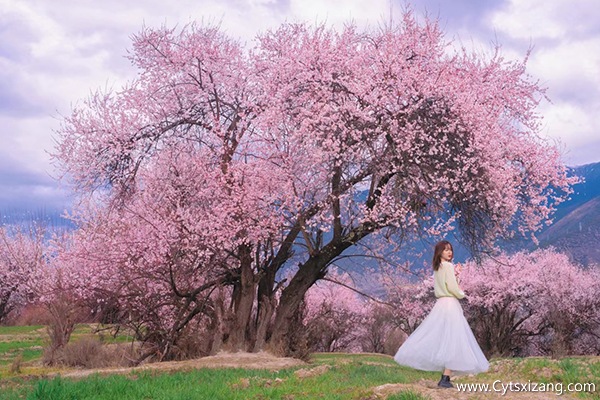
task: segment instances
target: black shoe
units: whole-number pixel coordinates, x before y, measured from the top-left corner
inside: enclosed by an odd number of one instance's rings
[[[453,388],[453,386],[451,382],[450,381],[450,376],[446,375],[442,375],[442,376],[439,382],[438,383],[438,387],[445,388]]]

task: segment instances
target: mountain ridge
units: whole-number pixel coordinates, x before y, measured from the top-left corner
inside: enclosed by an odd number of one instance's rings
[[[600,215],[600,162],[573,168],[571,172],[585,179],[582,182],[573,186],[573,193],[568,201],[558,206],[554,222],[538,234],[540,248],[553,247],[559,251],[567,254],[576,262],[587,267],[593,264],[600,265]]]

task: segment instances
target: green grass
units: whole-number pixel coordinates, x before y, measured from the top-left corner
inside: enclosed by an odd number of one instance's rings
[[[321,373],[304,377],[295,374],[296,368],[273,371],[235,369],[201,369],[177,373],[137,372],[129,375],[95,376],[80,380],[58,378],[33,381],[23,381],[11,388],[6,388],[0,399],[12,400],[21,398],[34,399],[74,399],[83,400],[90,399],[105,400],[118,398],[125,400],[142,399],[146,400],[155,399],[229,399],[234,400],[257,399],[320,399],[329,400],[364,399],[372,396],[372,387],[389,383],[411,382],[424,378],[430,378],[436,374],[424,373],[400,367],[390,361],[391,357],[363,355],[318,355],[310,366],[304,367],[306,369],[327,366]],[[425,399],[415,393],[408,392],[396,395],[395,399]]]
[[[273,371],[234,369],[203,369],[174,372],[135,372],[128,375],[94,376],[79,380],[61,378],[24,380],[13,380],[13,386],[6,386],[0,399],[12,400],[19,399],[96,399],[100,400],[117,398],[127,400],[142,399],[146,400],[179,399],[221,399],[225,400],[260,399],[317,399],[332,400],[373,398],[373,387],[391,383],[414,383],[423,380],[435,382],[440,374],[423,372],[397,366],[390,356],[363,354],[315,354],[304,370],[322,367],[321,373],[303,377],[295,373],[299,367]],[[598,383],[598,358],[589,357],[554,360],[542,358],[494,360],[489,373],[461,379],[462,382],[492,382],[497,379],[506,381],[559,382],[590,382],[589,376]],[[387,400],[425,400],[430,397],[408,389],[389,395]],[[599,398],[597,394],[583,393],[578,396],[585,399]]]
[[[41,377],[28,379],[15,378],[0,380],[0,400],[75,399],[82,400],[91,399],[106,400],[115,398],[127,400],[206,399],[240,400],[245,399],[317,399],[332,400],[373,398],[373,387],[391,383],[415,383],[424,379],[435,382],[440,374],[423,372],[397,366],[390,356],[363,354],[315,354],[304,370],[322,368],[320,373],[303,377],[295,373],[299,367],[274,371],[231,369],[203,369],[174,372],[133,372],[127,375],[100,376],[96,375],[80,380],[61,378],[45,379]],[[510,380],[519,381],[530,379],[535,382],[589,382],[589,377],[598,383],[600,371],[597,357],[554,360],[542,358],[493,360],[491,372],[461,379],[462,382],[485,382],[500,379],[505,382]],[[410,389],[402,392],[389,395],[387,400],[425,400],[429,398]],[[580,394],[583,399],[598,398],[596,394]]]
[[[40,349],[29,349],[21,350],[10,352],[5,352],[0,355],[0,366],[6,366],[12,364],[15,359],[21,354],[21,362],[30,362],[41,358],[42,356],[43,349],[39,348]],[[2,375],[0,372],[0,378]]]
[[[20,352],[22,359],[23,362],[27,362],[39,359],[43,356],[42,355],[43,349],[25,349]]]
[[[43,341],[39,339],[33,339],[29,340],[16,341],[6,342],[0,342],[0,354],[17,350],[26,349],[32,347],[39,346],[43,346]]]
[[[45,331],[45,326],[41,325],[33,325],[31,326],[0,326],[0,340],[2,339],[2,335],[10,335],[21,334],[34,333],[38,331],[44,329]]]
[[[22,362],[29,362],[41,358],[44,344],[42,339],[30,338],[32,339],[26,340],[4,342],[0,342],[0,377],[4,376],[3,371],[2,373],[3,368],[11,364],[20,354],[22,358]]]
[[[411,391],[407,391],[396,394],[393,394],[387,397],[386,400],[425,400],[429,398],[423,396],[418,393]]]

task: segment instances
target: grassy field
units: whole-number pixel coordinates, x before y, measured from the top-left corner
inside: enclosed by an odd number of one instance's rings
[[[0,399],[58,399],[96,400],[133,399],[186,399],[326,399],[374,399],[385,398],[389,400],[409,399],[474,398],[490,398],[489,394],[451,392],[440,390],[435,387],[439,374],[422,372],[398,366],[390,356],[371,354],[314,354],[309,363],[297,367],[268,370],[233,368],[215,368],[155,370],[133,370],[111,375],[98,374],[76,379],[52,375],[59,373],[64,374],[70,370],[44,367],[39,361],[45,340],[45,328],[39,326],[0,328]],[[600,390],[600,357],[584,357],[555,360],[544,358],[508,359],[492,359],[490,372],[476,376],[457,379],[455,383],[492,384],[496,381],[507,382],[533,382],[553,385],[575,383],[593,383]],[[531,393],[512,393],[496,397],[532,399],[555,398],[557,393],[548,392],[535,395]],[[560,398],[599,399],[598,390],[594,393],[566,393]],[[72,340],[92,335],[90,326],[83,325],[77,328]],[[15,357],[22,357],[21,371],[17,373],[11,370]],[[126,339],[116,338],[111,341],[121,341]]]
[[[414,379],[418,379],[418,375],[402,374],[398,369],[379,365],[368,365],[358,359],[326,369],[313,376],[304,376],[294,373],[299,369],[288,369],[276,371],[233,369],[202,369],[184,372],[166,373],[138,373],[127,375],[114,375],[106,377],[94,376],[81,380],[69,380],[58,378],[33,382],[16,382],[14,387],[5,387],[6,392],[0,398],[7,399],[27,398],[32,399],[112,399],[241,399],[363,399],[372,397],[371,386],[397,381],[409,382]],[[331,358],[317,363],[322,366],[337,360]],[[424,397],[400,397],[396,399]]]

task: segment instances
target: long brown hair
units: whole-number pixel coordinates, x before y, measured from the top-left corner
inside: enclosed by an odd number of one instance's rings
[[[432,263],[434,271],[438,270],[441,264],[441,259],[442,253],[446,248],[448,245],[453,250],[451,243],[445,240],[442,240],[436,244],[434,252],[433,261]]]

